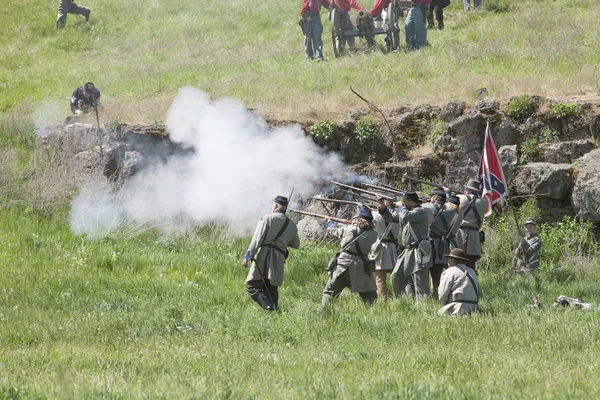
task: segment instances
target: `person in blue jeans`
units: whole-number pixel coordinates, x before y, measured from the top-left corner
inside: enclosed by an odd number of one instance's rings
[[[411,8],[407,15],[405,26],[405,31],[407,47],[409,51],[422,49],[426,45],[427,37],[427,32],[425,24],[431,0],[413,0]]]
[[[321,36],[323,29],[320,16],[320,11],[321,7],[329,8],[330,4],[328,0],[302,0],[301,15],[302,18],[300,22],[304,35],[304,44],[307,60],[315,59],[318,61],[323,61],[322,42]]]

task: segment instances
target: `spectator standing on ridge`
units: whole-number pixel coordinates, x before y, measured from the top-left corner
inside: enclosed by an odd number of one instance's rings
[[[471,11],[470,0],[463,0],[464,10],[466,12]],[[482,0],[473,0],[473,5],[475,10],[481,9],[480,8],[482,4]]]
[[[79,15],[83,15],[88,22],[91,11],[88,7],[81,7],[76,4],[71,0],[59,0],[58,11],[58,15],[56,23],[56,28],[63,28],[66,22],[68,12],[69,13]]]
[[[438,30],[444,30],[443,13],[444,8],[450,4],[450,0],[432,0],[430,5],[430,9],[427,17],[428,25],[428,29],[435,29],[434,18],[434,10],[435,12],[435,16],[438,23]]]
[[[425,22],[429,11],[431,0],[412,0],[412,5],[407,15],[405,23],[405,31],[407,47],[408,51],[418,50],[426,46],[427,38],[427,31],[425,26]]]
[[[321,34],[322,36],[323,27],[321,22],[320,11],[321,7],[329,8],[330,4],[328,0],[303,0],[301,7],[301,16],[300,25],[304,34],[304,44],[306,56],[306,60],[316,59],[318,61],[323,61],[322,42]]]

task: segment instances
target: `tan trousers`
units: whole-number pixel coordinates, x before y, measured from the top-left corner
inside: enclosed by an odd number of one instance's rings
[[[379,298],[383,298],[388,296],[387,281],[387,275],[391,273],[393,271],[391,270],[377,270],[375,271],[375,275],[377,290],[377,295]]]

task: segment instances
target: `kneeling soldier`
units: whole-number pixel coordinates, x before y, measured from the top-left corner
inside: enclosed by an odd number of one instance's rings
[[[370,305],[377,300],[376,284],[373,275],[375,264],[367,258],[372,246],[377,241],[377,233],[374,229],[372,211],[365,206],[361,206],[358,215],[353,224],[342,228],[332,228],[327,231],[328,234],[341,240],[342,252],[340,250],[336,265],[331,265],[329,272],[329,278],[323,292],[322,307],[326,306],[331,298],[339,296],[344,288],[349,288],[353,292],[358,292],[365,303]]]
[[[252,240],[242,263],[242,267],[246,268],[249,260],[253,263],[246,280],[246,288],[252,299],[266,310],[273,312],[278,309],[278,287],[282,285],[283,280],[284,264],[288,254],[288,247],[299,249],[300,241],[296,224],[285,215],[288,203],[288,198],[278,195],[274,200],[271,214],[267,214],[260,218],[254,233]]]
[[[87,114],[92,111],[94,107],[99,105],[100,97],[101,96],[100,91],[96,88],[92,82],[86,82],[85,84],[78,88],[73,91],[70,105],[72,113],[76,115],[80,115]]]
[[[478,309],[479,288],[475,271],[464,264],[470,260],[462,249],[456,248],[451,251],[448,256],[448,268],[442,273],[438,293],[440,302],[442,306],[439,312],[453,315],[466,314],[470,313]]]

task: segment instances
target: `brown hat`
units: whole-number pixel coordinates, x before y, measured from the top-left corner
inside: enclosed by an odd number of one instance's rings
[[[452,258],[459,260],[466,261],[470,261],[467,257],[465,251],[460,248],[455,248],[447,255],[444,256]]]

